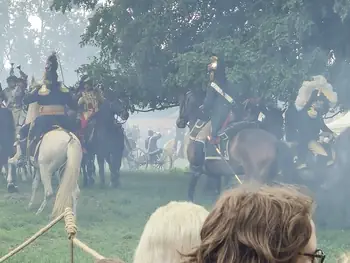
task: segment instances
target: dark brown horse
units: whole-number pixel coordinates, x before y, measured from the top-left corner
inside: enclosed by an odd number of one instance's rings
[[[228,125],[224,133],[227,138],[227,149],[228,161],[222,158],[212,159],[205,159],[204,144],[198,141],[190,140],[187,150],[188,160],[190,164],[191,178],[188,193],[189,200],[193,201],[195,189],[198,180],[203,173],[215,179],[217,192],[220,193],[221,189],[221,175],[228,177],[236,175],[245,181],[254,180],[266,183],[270,183],[277,179],[279,169],[285,177],[284,181],[288,182],[288,178],[292,177],[296,175],[293,160],[293,156],[287,145],[271,133],[259,128],[257,122],[245,121],[238,121],[239,117],[235,116],[236,121]],[[193,119],[198,119],[198,110],[199,100],[193,93],[189,92],[180,100],[180,113],[177,122],[179,128],[189,125],[191,130],[193,126]],[[265,121],[272,117],[265,114]]]

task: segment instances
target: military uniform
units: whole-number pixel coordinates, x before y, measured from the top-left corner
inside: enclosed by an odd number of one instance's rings
[[[16,84],[18,80],[19,79],[15,76],[14,67],[14,63],[11,63],[11,66],[10,75],[7,79],[7,83],[8,87],[3,90],[3,97],[6,107],[11,108],[12,108],[13,104],[14,92],[15,92]]]
[[[57,71],[58,63],[55,53],[48,58],[46,69],[46,73],[44,79],[44,83],[30,93],[26,95],[23,101],[26,105],[37,102],[39,106],[39,116],[35,119],[34,123],[23,126],[20,132],[20,143],[22,154],[21,158],[26,151],[27,142],[26,137],[31,142],[36,142],[46,133],[53,129],[55,125],[59,126],[70,131],[74,131],[74,125],[67,115],[65,106],[67,106],[71,109],[76,110],[76,104],[71,95],[68,88],[61,83],[57,81],[58,77],[56,71]]]
[[[98,112],[100,105],[104,102],[104,98],[101,91],[93,88],[92,86],[93,84],[91,79],[87,76],[83,76],[79,86],[79,90],[81,91],[81,95],[79,99],[78,100],[78,105],[83,107],[82,113],[81,116],[81,128],[84,129],[87,125],[89,119],[94,113]]]
[[[328,158],[327,166],[333,164],[334,158],[333,151],[327,151],[324,147],[319,141],[320,131],[330,134],[332,136],[334,136],[333,133],[327,126],[324,122],[323,115],[327,113],[329,109],[329,104],[330,102],[328,96],[329,91],[320,89],[316,89],[312,92],[310,97],[303,107],[296,107],[298,120],[295,124],[296,132],[293,133],[293,138],[297,140],[298,144],[297,146],[298,158],[298,168],[301,169],[306,167],[306,157],[308,152],[310,151],[316,155],[320,155]],[[293,116],[288,117],[293,119]]]
[[[218,133],[225,121],[228,117],[230,112],[231,112],[233,101],[232,97],[227,93],[228,89],[228,85],[225,72],[225,66],[224,61],[217,60],[217,57],[213,56],[211,64],[209,64],[208,68],[210,76],[210,85],[207,90],[202,109],[204,116],[210,116],[210,121],[201,129],[206,132],[211,126],[211,130],[210,143],[218,143]]]

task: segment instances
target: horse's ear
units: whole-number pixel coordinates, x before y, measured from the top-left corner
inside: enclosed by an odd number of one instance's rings
[[[32,85],[34,85],[35,81],[35,77],[33,76],[32,75],[31,84]]]

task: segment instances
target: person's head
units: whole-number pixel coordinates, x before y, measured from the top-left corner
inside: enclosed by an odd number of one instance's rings
[[[154,131],[150,129],[148,131],[148,136],[153,136],[154,135]]]
[[[208,214],[208,212],[204,207],[188,202],[177,202],[173,201],[159,208],[152,214],[145,226],[135,253],[133,263],[180,263],[183,258],[182,253],[188,253],[200,244],[200,231],[204,221]]]
[[[314,262],[315,255],[317,248],[315,226],[311,218],[313,210],[313,199],[290,186],[271,186],[243,185],[223,194],[217,202],[214,208],[205,221],[201,233],[201,245],[197,250],[190,254],[187,262],[206,263],[258,263],[262,262],[267,263],[277,262],[282,263],[299,263]]]

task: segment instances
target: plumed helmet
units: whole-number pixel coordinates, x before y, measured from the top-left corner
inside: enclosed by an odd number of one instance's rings
[[[56,72],[58,68],[58,61],[57,57],[56,52],[53,52],[47,59],[45,67],[45,72]]]
[[[317,93],[316,96],[321,96],[321,95],[329,102],[331,107],[335,106],[338,100],[337,95],[337,94],[333,89],[332,85],[328,83],[325,77],[321,75],[316,75],[318,76],[313,76],[311,81],[304,81],[301,88],[299,90],[295,103],[297,110],[302,110],[312,97],[313,94]]]
[[[15,76],[14,67],[14,63],[11,63],[10,76],[6,79],[8,84],[10,82],[12,81],[15,82],[17,81],[17,77]]]
[[[53,52],[47,59],[45,66],[45,71],[44,80],[51,82],[56,82],[58,78],[57,72],[58,66],[58,61],[57,57],[56,52]]]

